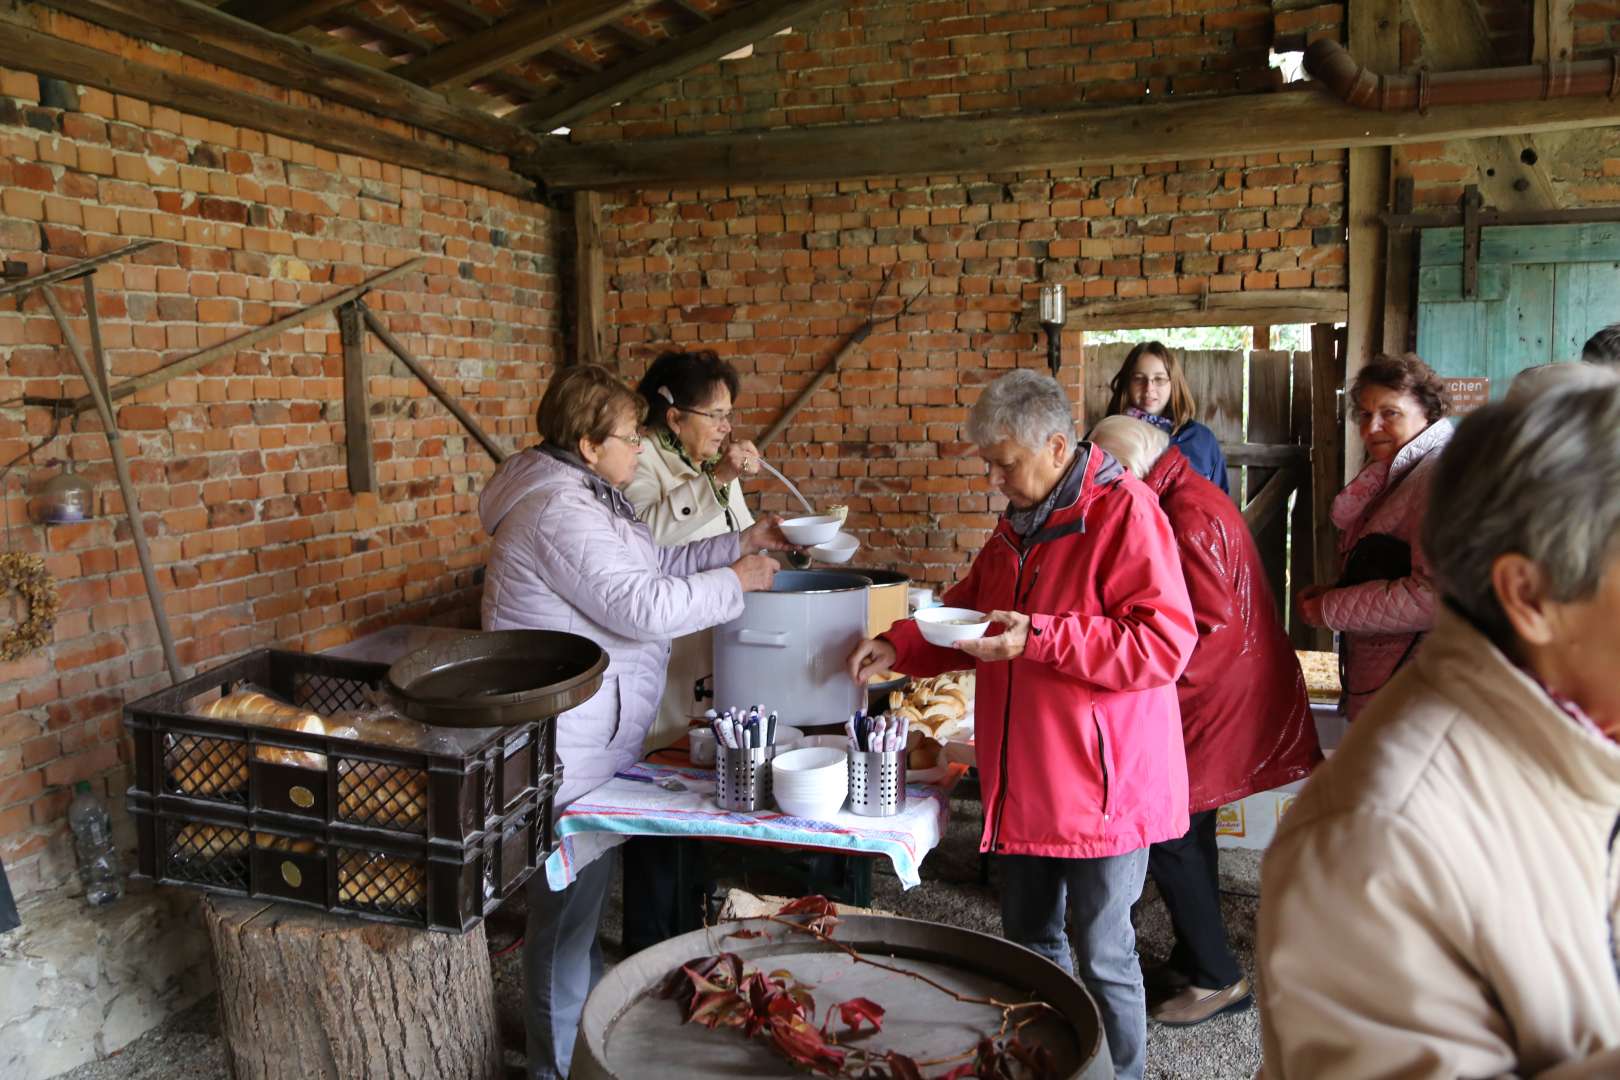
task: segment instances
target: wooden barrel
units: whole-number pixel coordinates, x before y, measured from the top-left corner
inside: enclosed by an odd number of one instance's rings
[[[648,1075],[650,1064],[664,1080],[721,1076],[800,1077],[804,1075],[760,1038],[684,1023],[681,1005],[656,993],[667,976],[688,961],[726,951],[738,954],[747,968],[768,973],[785,969],[814,990],[819,1019],[840,1002],[864,996],[885,1009],[882,1031],[850,1042],[872,1052],[896,1051],[923,1062],[973,1050],[982,1037],[995,1033],[1003,1017],[998,1007],[958,1001],[915,978],[856,962],[833,945],[778,925],[752,921],[724,923],[676,937],[632,956],[609,971],[587,999],[570,1069],[572,1080],[627,1080]],[[998,937],[922,921],[886,916],[845,916],[832,933],[836,940],[884,963],[915,971],[963,995],[1005,1001],[1041,1000],[1053,1007],[1022,1030],[1024,1041],[1048,1048],[1055,1060],[1054,1076],[1079,1080],[1110,1080],[1114,1075],[1096,1006],[1081,984],[1042,957]],[[765,932],[760,938],[740,938],[726,935],[740,929]]]

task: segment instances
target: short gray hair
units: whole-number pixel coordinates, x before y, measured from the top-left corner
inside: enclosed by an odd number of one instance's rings
[[[1072,406],[1061,385],[1050,376],[1027,369],[1018,369],[1003,375],[988,385],[972,408],[967,423],[967,439],[982,448],[1010,438],[1025,448],[1034,449],[1043,446],[1052,434],[1063,435],[1072,449],[1076,442]]]
[[[1089,440],[1109,453],[1139,479],[1144,479],[1169,447],[1169,436],[1154,425],[1130,416],[1115,415],[1104,418],[1095,425],[1088,436]]]
[[[1546,392],[1522,401],[1485,406],[1466,416],[1441,456],[1424,525],[1424,545],[1443,595],[1501,646],[1511,645],[1516,637],[1492,586],[1491,568],[1498,556],[1518,552],[1536,564],[1547,578],[1550,598],[1560,602],[1578,601],[1593,596],[1620,541],[1620,383],[1606,387]]]
[[[1521,402],[1549,392],[1607,386],[1620,382],[1620,369],[1610,366],[1576,361],[1543,364],[1525,368],[1514,377],[1505,396],[1506,402]]]

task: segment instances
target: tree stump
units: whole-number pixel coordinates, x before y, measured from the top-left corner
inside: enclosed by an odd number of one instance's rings
[[[232,1076],[239,1080],[491,1080],[502,1073],[491,968],[483,925],[460,936],[338,917],[283,904],[209,896],[202,907],[214,950],[221,1023]]]

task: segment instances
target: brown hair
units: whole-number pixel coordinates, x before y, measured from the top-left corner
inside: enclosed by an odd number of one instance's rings
[[[544,443],[577,453],[580,439],[584,438],[596,443],[605,441],[622,418],[629,415],[639,426],[646,414],[646,402],[607,368],[596,364],[585,364],[565,368],[554,376],[546,388],[537,410],[537,426]]]
[[[1130,404],[1128,393],[1131,377],[1139,359],[1145,355],[1157,356],[1164,364],[1171,382],[1169,408],[1176,430],[1196,418],[1196,403],[1180,363],[1164,345],[1157,341],[1148,341],[1139,344],[1130,351],[1109,385],[1112,393],[1107,409],[1107,415],[1121,414]]]
[[[1451,403],[1443,380],[1414,353],[1408,352],[1397,356],[1380,354],[1358,372],[1350,388],[1350,403],[1353,409],[1360,409],[1360,393],[1369,386],[1380,386],[1398,394],[1409,393],[1419,402],[1430,424],[1446,416],[1451,412]]]
[[[648,425],[658,430],[668,431],[668,408],[690,409],[700,404],[716,392],[715,387],[725,385],[734,403],[740,391],[740,379],[734,367],[711,350],[687,352],[672,351],[661,354],[652,364],[636,389],[646,401],[648,408]]]

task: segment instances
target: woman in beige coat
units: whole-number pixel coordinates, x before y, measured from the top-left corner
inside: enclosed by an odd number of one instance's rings
[[[740,382],[734,367],[713,352],[666,352],[655,360],[636,389],[648,403],[647,425],[650,444],[626,493],[639,518],[651,528],[655,543],[669,547],[749,528],[754,520],[743,500],[741,478],[759,473],[758,451],[749,440],[731,440],[733,408]],[[650,751],[670,746],[685,734],[691,718],[705,711],[694,694],[695,683],[713,673],[712,631],[704,631],[674,640],[664,696],[644,748]]]
[[[741,491],[741,477],[759,472],[758,451],[750,441],[732,439],[732,414],[740,383],[734,367],[711,351],[663,353],[654,361],[636,389],[648,403],[647,448],[625,493],[639,518],[651,528],[655,542],[666,547],[744,530],[754,523]],[[702,862],[699,842],[657,837],[632,837],[624,846],[624,944],[627,955],[703,923],[702,896],[708,875],[691,871]],[[663,698],[643,746],[646,752],[670,746],[686,733],[690,719],[706,708],[694,695],[697,682],[713,673],[713,631],[705,630],[673,640]]]
[[[1552,1080],[1620,1076],[1620,980],[1616,976],[1615,921],[1620,912],[1620,436],[1620,385],[1552,392],[1479,410],[1465,419],[1439,461],[1423,537],[1443,606],[1434,631],[1416,657],[1373,699],[1341,748],[1315,775],[1284,820],[1263,864],[1258,943],[1265,1076],[1270,1080],[1362,1080],[1516,1076]]]

